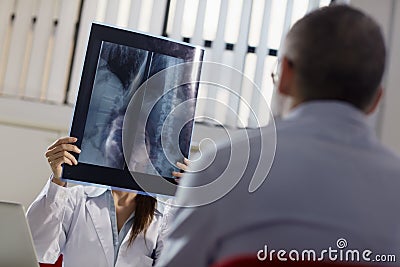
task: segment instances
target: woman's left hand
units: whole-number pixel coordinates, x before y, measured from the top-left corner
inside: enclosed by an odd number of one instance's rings
[[[185,171],[187,170],[190,163],[190,161],[186,158],[184,158],[183,164],[182,162],[178,162],[177,161],[176,166],[183,171]],[[177,178],[175,179],[178,183],[180,179],[184,174],[184,172],[177,172],[173,171],[172,174],[172,175]]]

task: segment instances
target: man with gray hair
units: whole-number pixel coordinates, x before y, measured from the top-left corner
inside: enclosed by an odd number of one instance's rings
[[[194,208],[179,208],[167,243],[160,260],[160,266],[205,266],[237,255],[248,254],[260,260],[316,260],[377,262],[400,260],[400,158],[382,145],[368,125],[366,116],[376,109],[382,94],[381,81],[385,64],[385,46],[381,30],[375,21],[360,11],[348,6],[338,5],[316,10],[298,21],[287,34],[282,54],[277,88],[279,93],[293,98],[290,113],[282,120],[276,123],[277,142],[274,161],[269,173],[256,172],[258,147],[263,143],[262,150],[274,149],[271,137],[274,133],[270,126],[251,134],[248,140],[233,138],[231,144],[225,143],[217,145],[217,154],[204,154],[199,164],[194,164],[193,169],[212,158],[212,163],[201,171],[188,173],[180,182],[184,188],[212,182],[226,175],[227,158],[235,161],[230,163],[238,166],[247,159],[230,150],[232,145],[249,142],[250,148],[250,160],[246,170],[238,169],[237,176],[242,174],[240,181],[227,195],[212,203]],[[196,202],[196,195],[181,187],[176,195],[178,204],[187,205]],[[249,185],[254,179],[265,180],[255,192],[249,192]]]

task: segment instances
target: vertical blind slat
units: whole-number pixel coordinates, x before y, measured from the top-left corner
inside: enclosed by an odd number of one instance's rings
[[[15,22],[12,33],[9,53],[7,65],[4,78],[4,88],[3,93],[7,95],[17,95],[19,89],[18,87],[22,70],[23,69],[26,52],[26,48],[29,47],[30,39],[32,35],[32,15],[35,5],[35,1],[18,1],[17,3]]]
[[[126,28],[127,27],[130,14],[131,0],[119,0],[119,3],[118,12],[115,25]]]
[[[235,45],[233,67],[238,70],[242,73],[244,72],[244,63],[245,57],[247,53],[249,32],[253,0],[248,0],[243,2],[239,31],[237,43]],[[239,109],[239,99],[238,95],[241,93],[242,75],[237,75],[234,70],[231,79],[231,88],[235,94],[231,93],[229,99],[229,107],[233,109],[236,114],[229,112],[228,113],[226,120],[227,125],[232,126],[237,126],[238,115]]]
[[[217,81],[217,85],[213,86],[212,88],[215,92],[215,97],[218,101],[211,103],[215,104],[213,108],[214,110],[214,115],[211,117],[214,118],[223,125],[233,126],[229,124],[228,125],[227,116],[231,117],[235,117],[233,114],[235,111],[230,108],[233,108],[229,106],[229,99],[233,93],[231,91],[233,88],[229,82],[234,75],[233,70],[229,67],[223,67],[219,69],[218,74],[219,79],[215,81]],[[233,65],[235,55],[233,51],[225,50],[222,54],[222,61],[224,65],[231,66]]]
[[[41,95],[41,87],[44,71],[46,55],[48,51],[48,43],[51,32],[53,25],[52,21],[52,17],[54,10],[54,0],[42,0],[41,2],[34,33],[33,40],[32,48],[30,52],[31,56],[29,61],[26,76],[22,74],[21,81],[21,85],[22,89],[25,89],[24,96],[30,98],[34,98],[39,99]]]
[[[221,3],[219,16],[216,37],[213,43],[213,50],[216,51],[216,61],[221,63],[222,53],[225,49],[225,43],[224,36],[228,11],[228,7],[229,1],[227,0],[222,0]],[[210,0],[208,2],[208,4],[210,4]]]
[[[120,0],[109,0],[107,4],[106,12],[105,17],[105,22],[112,25],[115,25],[117,21],[118,13],[119,8]]]
[[[205,0],[200,0],[199,3],[196,18],[195,26],[192,38],[191,39],[191,43],[202,46],[203,44],[203,38],[204,22],[206,11],[207,1]],[[203,100],[199,100],[196,107],[196,115],[194,116],[198,117],[204,114],[205,104]],[[203,84],[199,84],[199,87],[198,98],[205,98],[207,94],[207,90],[205,86]],[[205,53],[207,57],[208,52],[208,48]],[[204,71],[201,76],[204,77]]]
[[[72,0],[64,1],[62,0],[59,14],[58,25],[55,33],[54,34],[54,51],[51,64],[48,84],[47,87],[47,94],[46,99],[53,102],[60,103],[64,101],[70,66],[72,58],[72,54],[73,42],[75,30],[75,26],[77,22],[80,4],[80,0]],[[72,19],[74,23],[70,23]]]
[[[149,32],[150,28],[152,12],[155,3],[154,0],[149,0],[144,2],[143,3],[141,9],[140,15],[139,17],[139,21],[137,29],[144,32]]]
[[[15,0],[13,1],[0,1],[0,94],[3,89],[4,77],[6,66],[8,60],[10,40],[11,36],[11,32],[13,27],[11,17],[14,12]]]
[[[212,53],[212,57],[209,57],[209,60],[213,62],[221,63],[224,50],[225,50],[225,44],[224,35],[226,23],[228,6],[229,3],[228,0],[222,0],[221,3],[219,16],[216,37],[213,43]],[[215,103],[211,101],[205,110],[205,116],[211,118],[215,118]],[[205,79],[219,84],[220,73],[210,72],[206,72]],[[217,88],[211,88],[207,85],[207,98],[216,99],[217,95]],[[209,4],[213,1],[208,0],[207,4]],[[223,89],[218,89],[219,90]]]
[[[266,77],[263,77],[264,69],[265,58],[268,52],[267,42],[269,35],[268,28],[269,30],[268,24],[270,23],[272,0],[266,0],[264,7],[264,13],[263,17],[261,30],[260,35],[260,40],[259,45],[256,52],[257,57],[256,62],[256,70],[254,76],[254,82],[260,89],[262,84],[262,80]],[[260,101],[260,96],[259,92],[255,92],[253,91],[251,100],[250,105],[253,111],[257,111],[259,109]],[[257,122],[254,117],[250,114],[248,119],[248,123],[249,127],[257,127]],[[254,90],[258,90],[254,87],[253,90]]]
[[[206,11],[207,1],[205,0],[200,0],[199,2],[196,19],[194,31],[193,36],[191,40],[192,43],[198,45],[203,45],[203,37],[204,23]]]
[[[167,4],[167,0],[156,0],[153,5],[152,13],[150,23],[150,27],[149,32],[153,34],[160,35],[162,34],[164,18],[166,5]]]
[[[291,22],[294,0],[287,0],[287,2],[285,16],[283,30],[281,38],[280,46],[281,48],[284,42],[284,39],[291,25]]]
[[[176,3],[175,12],[174,16],[172,32],[170,33],[170,37],[173,39],[178,40],[182,40],[181,31],[181,27],[183,19],[183,14],[184,10],[185,0],[177,0]]]
[[[24,56],[21,67],[21,70],[17,87],[18,89],[18,93],[19,97],[24,95],[25,85],[27,77],[28,70],[31,58],[31,53],[33,45],[38,22],[37,23],[38,17],[38,16],[41,0],[34,0],[34,5],[33,5],[31,17],[32,21],[30,29],[28,32],[27,41],[26,40],[25,50],[23,53]]]
[[[308,13],[315,9],[319,7],[320,0],[309,0],[309,3],[307,9],[307,13]]]
[[[128,27],[132,29],[136,29],[138,28],[140,13],[142,5],[142,1],[140,0],[132,0],[131,3],[129,20],[128,21]]]
[[[79,87],[80,79],[84,61],[84,58],[88,41],[92,21],[94,21],[97,12],[97,8],[98,0],[85,0],[81,18],[80,27],[75,54],[75,59],[73,63],[73,67],[72,71],[68,96],[68,103],[73,104],[75,103],[77,94]]]

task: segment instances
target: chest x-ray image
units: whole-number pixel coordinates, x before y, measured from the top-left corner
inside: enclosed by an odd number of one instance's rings
[[[145,77],[147,59],[150,53],[147,51],[113,43],[103,42],[100,55],[98,62],[94,84],[90,101],[81,148],[82,151],[79,157],[79,162],[103,166],[112,168],[123,169],[125,164],[122,154],[122,130],[122,120],[131,97],[143,82]]]
[[[146,89],[141,102],[141,110],[149,110],[148,116],[143,120],[138,120],[136,128],[131,130],[131,135],[134,139],[131,157],[127,163],[123,155],[122,132],[123,123],[126,113],[128,103],[139,87],[143,85],[149,78],[163,70],[184,63],[184,59],[107,42],[103,42],[96,72],[81,148],[82,152],[79,157],[79,162],[113,168],[122,169],[128,167],[130,171],[171,177],[172,171],[178,171],[175,163],[182,160],[183,156],[188,156],[181,152],[189,151],[189,147],[192,130],[192,124],[179,125],[183,118],[174,119],[173,117],[184,117],[185,121],[192,122],[196,108],[194,104],[179,114],[174,114],[172,119],[166,120],[177,105],[196,98],[196,91],[190,89],[191,84],[182,85],[178,84],[184,74],[178,69],[170,69],[162,80],[158,84],[157,88]],[[164,129],[164,137],[162,141],[161,134]],[[177,144],[174,139],[180,139]]]
[[[93,23],[90,34],[70,135],[78,138],[77,145],[82,151],[76,155],[79,165],[72,166],[64,165],[62,177],[65,181],[91,184],[158,194],[173,195],[176,189],[161,182],[166,180],[173,182],[172,171],[179,171],[175,164],[189,154],[196,104],[202,60],[204,55],[204,49],[188,44],[179,42],[166,38],[101,24]],[[136,178],[142,178],[153,183],[150,188],[144,189]],[[157,180],[160,176],[165,179]]]
[[[175,164],[177,162],[188,156],[186,152],[189,151],[189,147],[192,130],[192,126],[195,109],[195,104],[188,105],[184,112],[174,112],[174,109],[181,104],[196,98],[196,91],[191,89],[192,84],[180,84],[185,74],[181,69],[172,67],[184,63],[183,59],[173,57],[161,54],[151,53],[151,64],[149,70],[150,77],[164,70],[162,77],[157,80],[157,85],[149,87],[145,85],[144,95],[142,99],[141,114],[144,116],[139,116],[137,128],[132,150],[128,164],[129,170],[133,172],[138,172],[167,177],[171,177],[172,171],[179,171]]]

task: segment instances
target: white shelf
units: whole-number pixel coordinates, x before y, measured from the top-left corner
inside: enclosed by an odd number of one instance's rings
[[[47,131],[64,132],[69,132],[70,125],[72,120],[73,111],[73,107],[65,105],[51,104],[46,103],[14,98],[0,97],[0,124],[31,128]]]

